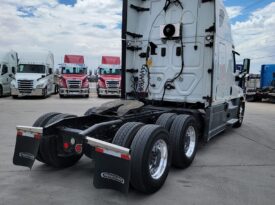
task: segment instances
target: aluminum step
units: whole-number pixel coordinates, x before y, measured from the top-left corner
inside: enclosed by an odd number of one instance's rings
[[[229,120],[228,119],[227,124],[229,126],[231,126],[238,122],[238,119],[234,118]]]

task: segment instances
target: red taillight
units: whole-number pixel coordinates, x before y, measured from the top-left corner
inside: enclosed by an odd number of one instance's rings
[[[94,150],[99,153],[104,153],[104,149],[98,147]]]
[[[34,139],[39,140],[41,139],[41,134],[39,133],[35,133],[34,135]]]
[[[17,136],[19,137],[23,136],[23,132],[21,131],[17,131]]]
[[[130,155],[125,154],[121,154],[121,158],[126,160],[130,160],[131,159]]]
[[[63,147],[66,151],[70,146],[68,142],[65,142],[63,143]]]
[[[82,144],[76,144],[75,149],[76,152],[78,153],[82,153]]]

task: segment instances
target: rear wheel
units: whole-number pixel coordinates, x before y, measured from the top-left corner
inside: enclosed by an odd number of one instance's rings
[[[0,88],[0,97],[3,97],[3,89],[1,85]]]
[[[48,97],[47,86],[43,91],[43,98],[47,98]]]
[[[58,153],[58,148],[59,144],[58,140],[58,136],[52,135],[54,136],[47,136],[41,143],[41,153],[44,160],[46,164],[50,165],[57,168],[64,168],[72,166],[79,161],[82,156],[82,154],[65,156],[59,156]],[[60,114],[50,119],[47,123],[47,125],[51,124],[60,120],[72,117],[75,117],[75,115],[64,114]]]
[[[234,128],[238,128],[241,127],[243,122],[245,110],[245,102],[241,101],[238,109],[238,113],[237,118],[238,118],[238,122],[233,125]]]
[[[197,149],[198,139],[198,131],[195,118],[189,115],[178,115],[175,119],[171,127],[170,132],[170,139],[172,150],[172,164],[176,167],[181,168],[185,168],[189,166],[193,161],[195,157]]]
[[[130,148],[130,147],[135,136],[141,127],[145,125],[144,124],[139,122],[129,122],[120,127],[120,128],[117,132],[114,138],[113,139],[112,143],[123,147]]]
[[[174,113],[165,113],[161,115],[156,122],[156,124],[161,126],[165,128],[169,131],[173,122],[177,115]]]
[[[50,119],[62,113],[52,112],[50,113],[45,114],[40,117],[34,122],[33,127],[44,127]],[[39,148],[36,159],[40,161],[41,162],[45,163],[45,162],[41,154],[41,148]],[[40,145],[44,139],[44,137],[43,139],[42,137]]]
[[[54,94],[57,94],[59,92],[59,88],[57,84],[55,84],[55,89]]]
[[[131,185],[136,189],[142,192],[147,193],[151,193],[155,192],[161,188],[165,181],[167,177],[169,171],[170,165],[170,155],[169,139],[169,134],[166,129],[157,125],[145,125],[138,131],[132,142],[131,147]]]

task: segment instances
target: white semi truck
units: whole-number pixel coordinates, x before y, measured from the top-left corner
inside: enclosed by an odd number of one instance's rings
[[[11,83],[11,93],[14,98],[28,96],[39,96],[46,97],[54,93],[55,91],[56,84],[54,84],[54,74],[53,70],[54,66],[54,55],[50,52],[43,52],[39,53],[23,53],[19,55],[19,61],[17,71],[14,79]]]
[[[0,97],[5,96],[9,96],[11,93],[10,84],[13,79],[16,72],[16,70],[18,62],[18,56],[16,52],[15,51],[11,51],[7,53],[0,58]]]
[[[250,60],[244,59],[243,71],[237,73],[235,55],[239,54],[234,49],[229,21],[224,4],[219,0],[201,0],[197,1],[183,0],[157,0],[153,1],[129,0],[123,2],[122,51],[122,100],[106,103],[100,106],[89,109],[84,115],[79,117],[72,115],[57,113],[47,113],[36,120],[33,126],[17,126],[17,139],[13,162],[17,165],[32,167],[35,159],[52,166],[62,168],[74,165],[83,154],[95,160],[94,181],[94,186],[98,188],[111,188],[127,193],[130,183],[134,189],[146,193],[152,193],[160,189],[165,182],[171,165],[180,169],[189,167],[195,158],[198,146],[198,140],[207,142],[213,137],[230,127],[238,128],[242,125],[245,111],[245,100],[243,90],[241,86],[245,76],[249,72]]]

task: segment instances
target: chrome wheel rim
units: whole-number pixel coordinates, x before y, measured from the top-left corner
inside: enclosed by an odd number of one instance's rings
[[[184,148],[184,150],[186,157],[190,158],[193,154],[195,149],[196,141],[196,132],[194,127],[193,126],[189,126],[187,129],[185,137]]]
[[[160,139],[161,140],[156,141],[151,150],[151,153],[149,161],[149,172],[152,178],[156,180],[162,177],[162,176],[165,171],[167,166],[168,156],[168,148],[167,144],[164,140]]]

